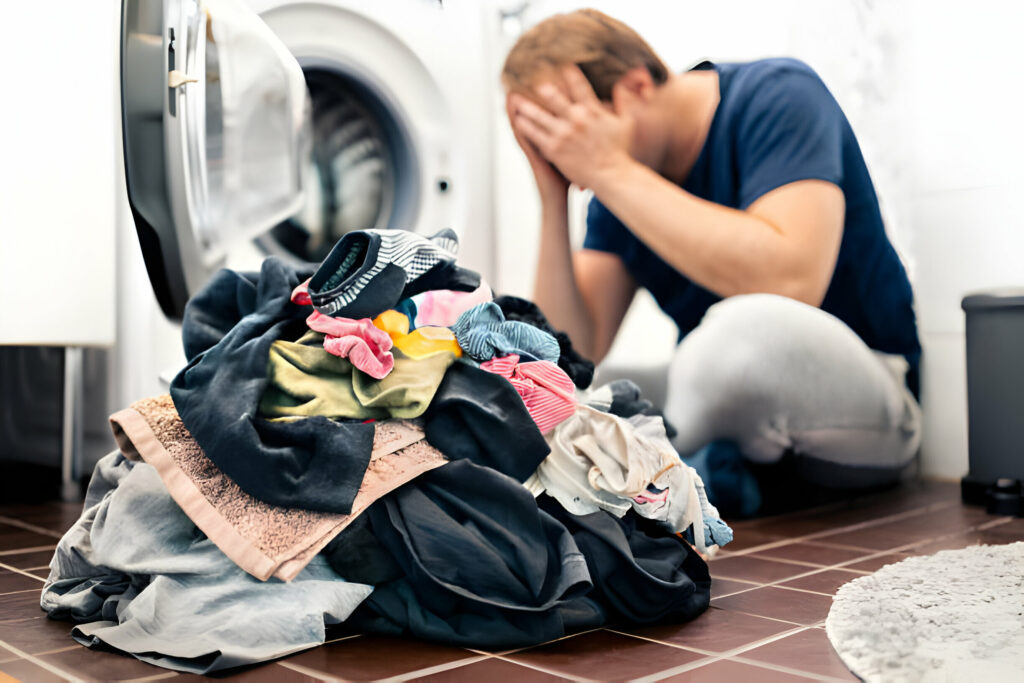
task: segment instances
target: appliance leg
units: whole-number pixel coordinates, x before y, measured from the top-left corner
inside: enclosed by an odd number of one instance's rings
[[[81,492],[78,480],[81,468],[83,444],[82,404],[83,394],[83,349],[79,347],[66,347],[64,362],[63,407],[61,477],[61,496],[64,501],[77,502],[81,500]]]

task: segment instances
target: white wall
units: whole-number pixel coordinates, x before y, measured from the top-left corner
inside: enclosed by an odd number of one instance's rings
[[[117,99],[114,74],[117,56],[117,3],[21,3],[0,22],[0,60],[4,64],[3,93],[0,99],[0,344],[109,346],[114,341],[114,262],[115,170]]]
[[[703,58],[731,61],[786,55],[804,59],[820,73],[844,109],[856,131],[878,190],[890,235],[908,267],[915,290],[924,353],[923,402],[926,423],[922,462],[925,474],[955,479],[967,472],[967,452],[963,315],[958,305],[964,293],[1002,285],[1024,285],[1024,226],[1013,191],[1021,185],[1024,143],[1019,90],[1024,78],[1024,53],[1018,45],[1024,30],[1022,11],[1013,4],[989,0],[970,4],[916,0],[794,0],[710,2],[651,0],[639,4],[596,0],[588,4],[624,20],[641,33],[674,69],[683,69]],[[528,170],[504,121],[498,125],[499,249],[499,288],[528,295],[537,243],[538,209]],[[672,348],[673,328],[648,299],[637,302],[606,364],[617,367],[665,363]],[[553,13],[587,5],[560,0],[541,0],[531,4],[527,24]],[[650,338],[669,339],[651,349]],[[505,36],[505,50],[515,37]]]

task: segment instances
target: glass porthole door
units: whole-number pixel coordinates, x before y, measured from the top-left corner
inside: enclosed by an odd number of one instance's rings
[[[257,15],[240,0],[123,0],[121,35],[121,83],[124,160],[129,202],[153,289],[165,315],[180,320],[186,301],[223,263],[229,249],[238,242],[251,240],[301,212],[312,177],[311,101],[303,73],[297,61]]]

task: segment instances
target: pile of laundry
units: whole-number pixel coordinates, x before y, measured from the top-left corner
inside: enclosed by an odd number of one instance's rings
[[[303,269],[269,257],[258,274],[222,270],[189,302],[182,325],[187,364],[164,395],[140,401],[110,417],[119,449],[96,464],[81,517],[60,542],[40,602],[51,617],[75,620],[72,636],[86,646],[112,648],[164,667],[200,673],[264,661],[322,643],[331,624],[353,632],[404,635],[476,648],[520,648],[607,623],[642,624],[693,619],[709,604],[710,578],[701,553],[731,541],[732,533],[707,501],[700,478],[673,451],[663,420],[627,381],[589,390],[594,369],[528,300],[494,296],[478,274],[456,265],[457,237],[447,230],[429,238],[398,230],[368,230],[345,234],[320,266]]]

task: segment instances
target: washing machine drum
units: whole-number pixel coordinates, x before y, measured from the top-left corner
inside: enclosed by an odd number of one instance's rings
[[[180,320],[187,301],[225,261],[228,252],[242,242],[256,241],[264,252],[297,261],[319,262],[346,230],[388,226],[390,221],[407,219],[409,201],[401,201],[401,187],[412,187],[410,152],[399,126],[371,89],[332,64],[311,62],[301,66],[279,39],[242,0],[122,0],[121,80],[125,170],[128,196],[152,287],[166,316]]]
[[[390,226],[401,196],[408,191],[406,173],[409,165],[394,117],[374,91],[351,75],[327,66],[304,66],[304,72],[312,103],[312,153],[304,169],[306,196],[302,210],[256,240],[266,253],[289,259],[313,262],[321,261],[340,237],[350,230]]]

